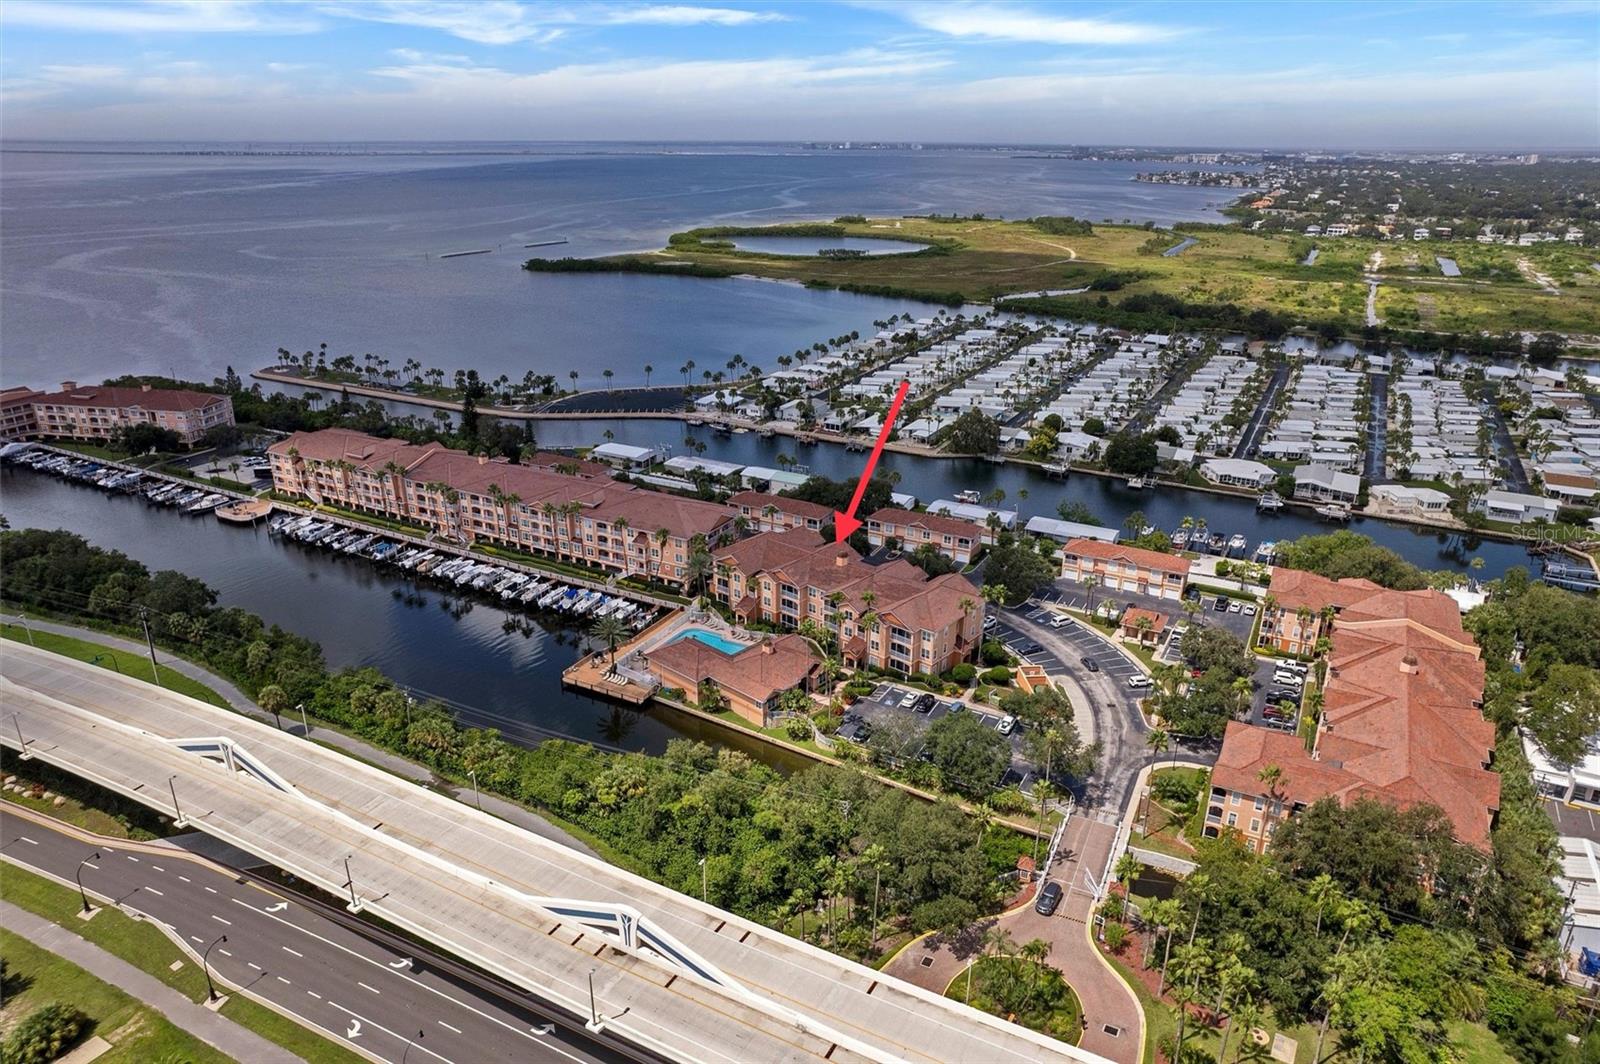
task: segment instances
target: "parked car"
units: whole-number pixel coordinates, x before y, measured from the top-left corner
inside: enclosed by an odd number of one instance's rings
[[[1285,702],[1298,703],[1301,696],[1299,691],[1287,688],[1273,688],[1268,695],[1269,701],[1275,704]]]
[[[1035,642],[1030,641],[1023,644],[1018,648],[1017,653],[1024,655],[1037,653],[1043,650],[1041,645]]]
[[[1035,905],[1036,912],[1045,916],[1053,915],[1060,903],[1063,892],[1059,883],[1055,881],[1047,881],[1040,892]]]
[[[1050,627],[1054,629],[1059,629],[1067,626],[1073,623],[1072,618],[1064,614],[1059,614],[1050,621]]]
[[[919,693],[913,689],[904,693],[899,703],[900,708],[910,708],[916,703],[919,697]]]
[[[1226,597],[1222,596],[1217,596],[1213,602],[1213,609],[1217,612],[1226,612],[1228,608],[1228,601]]]
[[[1228,611],[1232,613],[1240,613],[1242,610],[1242,603],[1235,601],[1229,604]]]
[[[1247,616],[1255,616],[1258,608],[1253,604],[1245,604],[1243,608],[1243,613]]]
[[[1084,668],[1088,671],[1093,672],[1099,672],[1099,667],[1097,661],[1092,658],[1084,658],[1083,661]]]
[[[1015,729],[1017,725],[1017,718],[1011,715],[1006,715],[1000,720],[997,731],[1003,736],[1009,736]]]
[[[1129,677],[1127,681],[1128,686],[1133,689],[1141,689],[1150,687],[1152,684],[1150,677],[1142,674],[1136,674]]]
[[[1303,678],[1295,673],[1279,670],[1274,673],[1273,680],[1275,683],[1282,684],[1288,687],[1298,689],[1303,686]]]
[[[930,713],[937,703],[937,699],[930,693],[925,693],[916,699],[913,705],[913,709],[918,713]]]
[[[1269,720],[1279,720],[1286,719],[1290,715],[1288,711],[1276,705],[1269,704],[1263,707],[1262,713],[1263,717]]]

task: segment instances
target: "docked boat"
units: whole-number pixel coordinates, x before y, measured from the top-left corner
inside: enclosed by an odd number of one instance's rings
[[[1189,540],[1189,534],[1187,530],[1181,528],[1174,531],[1169,537],[1171,545],[1174,550],[1181,551],[1187,548]]]
[[[1263,564],[1271,564],[1276,556],[1276,546],[1275,541],[1263,541],[1258,546],[1254,554],[1254,560]]]
[[[954,500],[960,503],[976,505],[980,502],[980,494],[975,490],[967,489],[955,493]]]
[[[1329,503],[1317,507],[1313,510],[1317,515],[1331,521],[1348,522],[1352,516],[1349,508],[1335,503]]]
[[[1275,512],[1282,509],[1285,504],[1281,495],[1272,490],[1267,490],[1259,496],[1256,505],[1257,510],[1262,511]]]
[[[1132,490],[1141,490],[1145,488],[1147,484],[1146,478],[1142,477],[1132,477],[1126,483],[1126,487]]]
[[[1229,538],[1228,543],[1228,549],[1230,553],[1238,553],[1242,554],[1247,548],[1247,541],[1245,535],[1236,533]]]

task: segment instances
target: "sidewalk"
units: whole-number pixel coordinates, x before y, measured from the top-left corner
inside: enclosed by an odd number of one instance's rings
[[[299,1057],[199,1004],[121,959],[52,922],[5,901],[0,901],[0,925],[75,965],[155,1009],[175,1025],[235,1060],[254,1064],[304,1064]]]
[[[405,779],[431,786],[436,778],[428,768],[362,740],[326,727],[312,726],[311,737],[322,744],[348,753]],[[157,657],[159,663],[210,687],[225,699],[235,711],[270,724],[274,718],[232,682],[186,660],[158,650]],[[483,794],[480,799],[483,810],[536,834],[594,857],[601,857],[593,849],[569,833],[521,806],[490,794]],[[24,625],[35,630],[97,643],[139,655],[148,654],[148,648],[143,643],[90,629],[55,622],[3,615],[0,620]],[[284,730],[291,734],[303,734],[303,727],[292,712],[284,715]],[[458,800],[471,801],[470,788],[451,792]]]

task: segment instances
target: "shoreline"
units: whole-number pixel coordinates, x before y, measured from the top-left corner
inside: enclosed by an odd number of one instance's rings
[[[864,439],[821,429],[803,430],[789,422],[760,422],[743,418],[681,410],[593,412],[579,411],[544,412],[485,406],[478,413],[528,421],[553,420],[674,420],[686,423],[698,419],[708,426],[723,425],[759,432],[769,429],[778,435],[794,438],[805,436],[822,443],[862,447]],[[1352,510],[1352,516],[1423,530],[1468,535],[1473,538],[1511,544],[1531,544],[1532,540],[1491,529],[1475,530],[1457,521],[1444,522],[1399,514],[1381,514],[1366,510]],[[382,400],[461,412],[461,403],[418,396],[367,385],[341,385],[344,391]],[[955,454],[910,441],[893,440],[884,444],[885,451],[928,459],[989,461],[983,456]],[[1257,495],[1220,485],[1180,483],[1154,474],[1154,487],[1181,490],[1252,502]],[[252,372],[251,377],[308,388],[317,387],[302,377],[268,368]],[[1068,475],[1079,474],[1110,480],[1127,480],[1123,474],[1067,463]],[[1042,464],[1006,455],[996,455],[995,464],[1042,470]],[[1313,514],[1317,505],[1285,498],[1284,506]],[[1562,545],[1562,551],[1593,566],[1600,566],[1595,559]]]

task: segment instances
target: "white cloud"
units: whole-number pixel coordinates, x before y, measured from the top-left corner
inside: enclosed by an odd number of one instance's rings
[[[683,5],[655,5],[618,9],[603,19],[606,24],[616,25],[629,24],[647,24],[677,26],[707,25],[736,26],[767,22],[786,21],[787,16],[774,12],[760,12],[740,9]]]
[[[73,31],[130,34],[175,33],[308,33],[317,31],[320,23],[302,13],[287,14],[288,7],[266,6],[243,0],[170,0],[166,2],[132,2],[109,4],[67,2],[61,0],[11,0],[0,7],[0,24]]]
[[[127,75],[127,71],[123,67],[108,65],[86,65],[53,64],[40,67],[39,76],[44,80],[61,85],[89,85],[104,84],[118,81]]]
[[[560,36],[563,31],[536,17],[531,9],[510,0],[484,0],[480,2],[461,2],[457,0],[369,0],[369,2],[349,2],[323,5],[318,9],[326,14],[362,20],[432,29],[479,44],[505,45],[523,42],[546,43]]]
[[[1070,18],[1002,4],[981,3],[977,4],[896,4],[883,9],[908,20],[922,29],[962,39],[1065,45],[1118,45],[1152,43],[1179,36],[1185,31],[1178,28],[1100,18]]]

